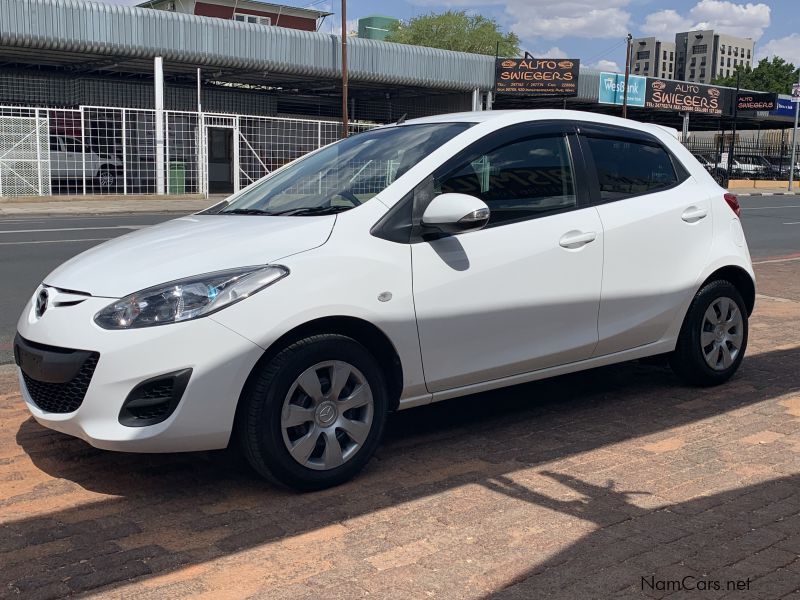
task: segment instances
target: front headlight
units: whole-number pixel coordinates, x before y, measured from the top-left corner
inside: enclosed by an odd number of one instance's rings
[[[277,265],[270,265],[226,270],[174,281],[136,292],[114,302],[96,314],[94,322],[106,329],[127,329],[154,326],[189,320],[210,314],[241,300],[271,285],[289,274],[287,267]]]

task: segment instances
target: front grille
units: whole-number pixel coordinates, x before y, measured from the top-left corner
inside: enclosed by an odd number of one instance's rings
[[[69,413],[75,411],[81,406],[99,359],[99,353],[93,352],[86,359],[73,379],[65,383],[49,383],[35,380],[23,372],[23,378],[29,395],[38,408],[46,412],[53,413]]]

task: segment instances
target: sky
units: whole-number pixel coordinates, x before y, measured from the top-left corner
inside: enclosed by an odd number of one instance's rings
[[[674,41],[675,32],[693,29],[714,29],[721,32],[754,39],[756,43],[756,59],[777,55],[800,66],[800,0],[764,0],[760,2],[741,2],[726,0],[390,0],[347,0],[348,30],[357,30],[357,18],[379,14],[406,20],[419,15],[451,9],[464,10],[495,18],[505,31],[514,31],[521,39],[521,48],[537,57],[567,57],[580,59],[583,65],[600,69],[621,71],[624,67],[625,37],[629,31],[635,38],[654,35],[666,41]],[[327,0],[270,0],[274,2],[337,13],[324,22],[322,31],[339,31],[341,21],[339,16],[340,2]],[[127,5],[136,4],[142,0],[100,0],[110,3]]]

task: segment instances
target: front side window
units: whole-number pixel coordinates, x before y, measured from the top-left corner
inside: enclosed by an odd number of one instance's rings
[[[563,134],[544,137],[536,137],[512,142],[485,153],[471,156],[458,166],[443,173],[434,175],[434,194],[447,193],[465,193],[479,198],[487,204],[491,212],[488,226],[541,216],[574,208],[577,203],[573,180],[573,173],[567,139]]]
[[[473,123],[429,123],[380,128],[358,134],[330,145],[314,154],[299,159],[280,172],[254,184],[237,198],[220,209],[216,207],[210,211],[217,214],[253,214],[303,216],[334,213],[353,208],[368,201],[389,186],[399,177],[436,149],[470,127]]]
[[[83,153],[83,147],[81,143],[78,139],[71,137],[66,136],[62,138],[65,151],[71,153]]]
[[[596,137],[584,137],[594,160],[599,185],[600,201],[607,202],[659,191],[675,185],[678,181],[670,155],[659,145],[636,141]]]

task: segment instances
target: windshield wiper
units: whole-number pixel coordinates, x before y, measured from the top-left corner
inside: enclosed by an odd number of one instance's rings
[[[279,215],[284,216],[295,216],[322,215],[335,214],[353,208],[348,206],[318,206],[314,207],[307,207],[295,208],[267,213],[275,216]]]
[[[253,215],[270,215],[274,213],[272,213],[261,209],[249,208],[236,208],[238,209],[226,210],[222,210],[219,214],[230,214]]]

